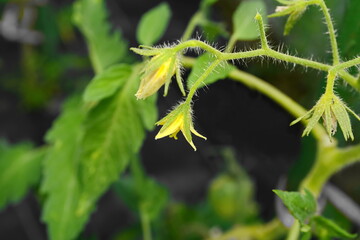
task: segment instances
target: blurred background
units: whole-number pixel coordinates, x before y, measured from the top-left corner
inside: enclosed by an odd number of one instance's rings
[[[194,152],[182,137],[177,141],[170,139],[153,140],[158,128],[149,133],[142,150],[142,161],[147,173],[169,189],[172,203],[164,218],[181,226],[198,227],[200,232],[218,218],[209,213],[209,193],[216,190],[214,179],[230,188],[238,183],[222,178],[231,164],[238,163],[252,190],[257,213],[255,221],[267,221],[276,216],[273,189],[279,187],[280,179],[288,179],[288,189],[295,189],[312,164],[315,152],[315,142],[311,137],[301,138],[302,125],[288,127],[293,118],[285,111],[263,95],[232,81],[223,80],[200,90],[194,104],[195,128],[209,140],[194,139],[198,151]],[[72,1],[38,0],[25,0],[11,1],[1,0],[0,5],[0,137],[11,143],[30,141],[38,145],[44,144],[43,137],[60,111],[61,104],[67,96],[83,90],[94,74],[87,53],[87,48],[83,38],[72,22]],[[247,71],[271,83],[309,109],[324,89],[324,74],[313,70],[285,64],[266,59],[255,59],[235,64],[241,69]],[[325,62],[330,60],[331,54],[322,17],[317,9],[311,8],[294,28],[290,36],[284,37],[282,33],[285,19],[269,19],[268,36],[273,46],[278,46],[292,54]],[[124,233],[133,234],[139,229],[137,216],[127,208],[123,200],[118,197],[117,191],[109,191],[100,200],[97,208],[80,239],[133,239],[124,237]],[[34,192],[28,195],[25,200],[0,211],[0,239],[46,239],[46,229],[40,220],[41,202]],[[360,35],[360,21],[352,22],[360,8],[356,0],[328,0],[335,23],[343,59],[350,59],[360,52],[356,41]],[[120,30],[131,47],[136,47],[136,28],[142,14],[162,2],[153,0],[107,0],[109,19],[115,29]],[[168,0],[172,13],[171,22],[161,42],[176,42],[181,36],[193,14],[197,11],[199,2],[187,0],[180,1]],[[359,164],[338,174],[331,181],[360,204],[360,186],[358,182]],[[226,32],[231,33],[231,15],[242,0],[219,0],[212,8],[213,19],[224,24]],[[181,99],[181,94],[174,85],[166,98],[159,96],[158,103],[160,118]],[[360,113],[359,94],[349,90],[345,84],[340,83],[336,89],[354,111]],[[258,41],[238,42],[236,49],[257,48]],[[273,13],[277,3],[272,0],[266,0],[268,14]],[[359,123],[354,125],[355,143],[359,141]],[[217,42],[217,46],[226,46],[226,38],[211,39]],[[205,39],[210,38],[199,28],[196,36]],[[169,239],[185,239],[175,233]],[[158,228],[164,228],[165,222],[159,221]],[[230,226],[227,220],[222,219],[223,226]],[[339,213],[329,207],[331,215]],[[345,145],[340,136],[340,144]],[[166,226],[169,232],[173,228]]]

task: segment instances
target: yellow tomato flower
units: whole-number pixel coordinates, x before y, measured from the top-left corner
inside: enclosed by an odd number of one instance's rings
[[[166,116],[155,124],[159,125],[163,125],[159,132],[154,139],[159,139],[168,136],[177,139],[177,134],[181,131],[187,141],[193,148],[196,152],[196,148],[193,142],[191,133],[206,140],[206,138],[200,134],[194,129],[193,124],[191,110],[189,104],[182,103],[172,111]]]
[[[147,72],[145,71],[138,90],[136,94],[134,95],[139,99],[144,99],[152,95],[156,92],[168,81],[170,81],[171,77],[175,74],[175,69],[174,60],[171,58],[161,64],[157,69]],[[154,60],[158,57],[153,57]]]
[[[181,73],[180,55],[175,51],[171,48],[156,48],[146,47],[146,49],[141,48],[130,48],[136,53],[142,55],[152,57],[145,65],[141,74],[141,82],[138,90],[135,96],[139,99],[144,99],[152,95],[158,91],[165,84],[164,96],[168,95],[167,94],[169,85],[174,74],[176,74],[176,80],[184,96],[185,94],[184,88],[182,84]]]

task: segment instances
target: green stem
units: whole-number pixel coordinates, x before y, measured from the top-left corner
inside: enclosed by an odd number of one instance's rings
[[[250,88],[258,91],[265,95],[277,103],[292,115],[296,118],[300,117],[306,113],[306,109],[305,109],[285,94],[270,84],[259,78],[255,76],[237,69],[233,69],[229,74],[228,77],[236,81],[240,82]],[[327,135],[323,127],[318,123],[314,128],[312,132],[315,138],[322,142],[328,139]],[[196,61],[193,58],[186,57],[182,58],[184,67],[192,67]],[[201,83],[203,80],[204,73],[197,81]]]
[[[246,226],[241,226],[235,227],[222,235],[214,239],[214,240],[218,240],[241,239],[255,239],[259,240],[278,239],[286,234],[286,229],[278,219],[275,219],[265,224],[261,224]]]
[[[352,66],[359,65],[360,63],[360,57],[358,57],[352,60],[350,60],[334,66],[331,70],[335,72],[337,72],[341,70],[343,70],[347,68],[354,67]]]
[[[192,39],[194,40],[190,40],[183,42],[180,43],[176,46],[174,48],[175,51],[181,51],[187,48],[200,48],[217,56],[217,58],[221,58],[222,52],[211,46],[199,40]]]
[[[296,219],[290,230],[288,233],[286,240],[298,240],[300,233],[300,224]]]
[[[268,44],[265,31],[263,20],[261,14],[257,13],[255,17],[256,20],[258,25],[260,36],[261,45],[262,49],[266,50],[270,49],[268,45]]]
[[[140,211],[141,223],[143,235],[143,240],[152,240],[151,232],[150,221],[147,215],[142,210]]]
[[[327,77],[326,87],[325,94],[329,94],[333,95],[333,91],[335,82],[336,74],[334,72],[330,71],[329,72],[329,73]]]
[[[233,52],[232,51],[237,41],[237,39],[235,35],[231,35],[230,39],[229,40],[226,48],[224,52],[227,53]]]
[[[187,96],[186,101],[189,105],[190,104],[193,97],[196,91],[206,78],[216,67],[216,66],[222,61],[218,59],[214,61],[203,73],[195,82],[190,89],[190,90]]]
[[[203,17],[203,13],[200,11],[199,11],[195,13],[190,20],[184,32],[182,37],[181,38],[182,41],[186,41],[186,40],[190,39],[196,27],[200,22]]]
[[[360,144],[342,149],[337,148],[334,146],[318,146],[318,150],[316,162],[309,173],[304,179],[301,185],[301,189],[307,189],[313,193],[315,197],[319,196],[324,185],[329,179],[332,175],[339,171],[343,168],[360,160]]]
[[[330,15],[329,10],[326,5],[324,1],[325,0],[319,0],[318,3],[324,15],[327,27],[330,40],[333,58],[333,65],[339,64],[340,60],[337,42],[336,37],[336,35],[332,20]]]
[[[267,49],[266,55],[275,59],[281,60],[285,62],[288,62],[293,63],[307,67],[324,71],[328,71],[331,67],[330,65],[310,60],[297,57],[286,54],[270,49],[268,51]]]

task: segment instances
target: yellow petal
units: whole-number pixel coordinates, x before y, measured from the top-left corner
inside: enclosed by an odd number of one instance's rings
[[[160,130],[159,132],[155,137],[155,139],[159,139],[172,134],[181,130],[182,129],[183,121],[183,116],[181,113],[179,116],[175,118],[175,119],[170,125],[165,128],[164,129],[164,125]]]

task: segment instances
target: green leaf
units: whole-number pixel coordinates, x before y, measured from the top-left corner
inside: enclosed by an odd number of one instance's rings
[[[316,216],[312,217],[311,222],[314,226],[315,230],[315,233],[322,239],[328,239],[339,238],[352,239],[358,236],[356,235],[358,234],[353,234],[349,233],[334,222],[329,219],[325,218],[321,216]]]
[[[171,15],[171,9],[167,3],[163,2],[149,11],[143,15],[138,26],[137,31],[137,39],[140,44],[150,46],[157,42],[163,35],[168,25]]]
[[[360,23],[359,19],[360,5],[360,1],[343,1],[346,5],[344,13],[344,17],[342,22],[339,27],[339,33],[338,37],[339,43],[339,47],[343,56],[345,56],[348,58],[356,57],[360,51],[360,47],[358,41],[360,38]]]
[[[91,60],[94,68],[97,73],[103,72],[108,67],[122,60],[126,56],[128,47],[126,41],[122,39],[120,31],[111,31],[111,27],[107,20],[107,14],[104,0],[77,0],[74,5],[73,21],[81,31],[84,36],[85,36],[88,47]]]
[[[45,148],[41,149],[32,149],[31,145],[26,143],[18,144],[14,146],[8,146],[5,142],[0,142],[0,209],[11,203],[16,203],[24,197],[30,188],[39,182],[41,174],[41,165],[45,152]]]
[[[80,213],[91,207],[98,197],[106,191],[110,184],[116,180],[128,164],[129,160],[139,151],[145,136],[146,129],[152,129],[157,118],[157,112],[155,103],[156,97],[151,97],[143,101],[137,101],[134,96],[140,81],[138,74],[141,66],[136,66],[124,85],[114,95],[99,102],[95,107],[90,110],[85,121],[85,132],[83,142],[83,157],[81,161],[81,179],[84,187],[79,208]]]
[[[200,8],[203,9],[205,9],[211,6],[217,2],[219,0],[202,0],[200,4]]]
[[[240,3],[235,12],[233,16],[233,25],[234,23],[233,37],[238,40],[253,40],[259,37],[259,32],[257,24],[254,18],[258,11],[261,14],[265,25],[267,22],[266,6],[262,0],[248,0]]]
[[[105,98],[112,96],[125,82],[131,74],[131,66],[124,64],[118,64],[109,68],[103,72],[97,75],[89,84],[85,90],[83,97],[85,102],[97,102]]]
[[[187,87],[189,90],[195,82],[203,73],[215,59],[215,57],[209,53],[206,53],[197,58],[197,59],[188,78]],[[226,78],[230,71],[234,69],[234,67],[225,63],[224,64],[226,65],[221,65],[217,66],[211,74],[204,80],[203,84],[201,84],[199,88],[200,88],[213,83],[221,79],[222,79]]]
[[[154,179],[148,178],[144,183],[142,187],[143,191],[141,195],[140,206],[140,211],[147,216],[147,218],[151,221],[155,220],[159,216],[161,212],[164,208],[168,200],[168,193],[166,189],[155,181]]]
[[[218,36],[221,36],[227,38],[229,37],[229,33],[227,32],[225,27],[223,24],[215,22],[208,20],[204,20],[200,22],[200,27],[203,29],[204,33],[204,37],[205,37],[207,41],[211,41],[211,42],[215,41]]]
[[[127,177],[117,182],[114,186],[116,191],[124,202],[128,206],[132,209],[140,212],[145,215],[148,220],[152,221],[156,219],[164,208],[168,200],[168,193],[166,189],[160,184],[150,177],[146,176],[138,158],[133,158],[131,162],[131,177]]]
[[[301,224],[305,224],[303,223],[316,212],[317,204],[315,199],[311,193],[307,190],[306,189],[304,194],[302,194],[298,192],[290,192],[278,190],[273,190],[281,199],[286,207],[288,208],[290,212],[296,219],[300,221]]]
[[[78,172],[81,148],[81,139],[83,132],[81,127],[84,117],[80,107],[81,99],[72,99],[64,105],[63,112],[60,117],[56,120],[53,126],[46,136],[46,140],[51,146],[46,157],[44,167],[44,179],[42,185],[42,190],[46,195],[42,218],[48,224],[48,233],[51,240],[70,240],[75,238],[82,229],[90,214],[90,210],[81,214],[78,213],[77,210],[81,188],[78,176]]]

